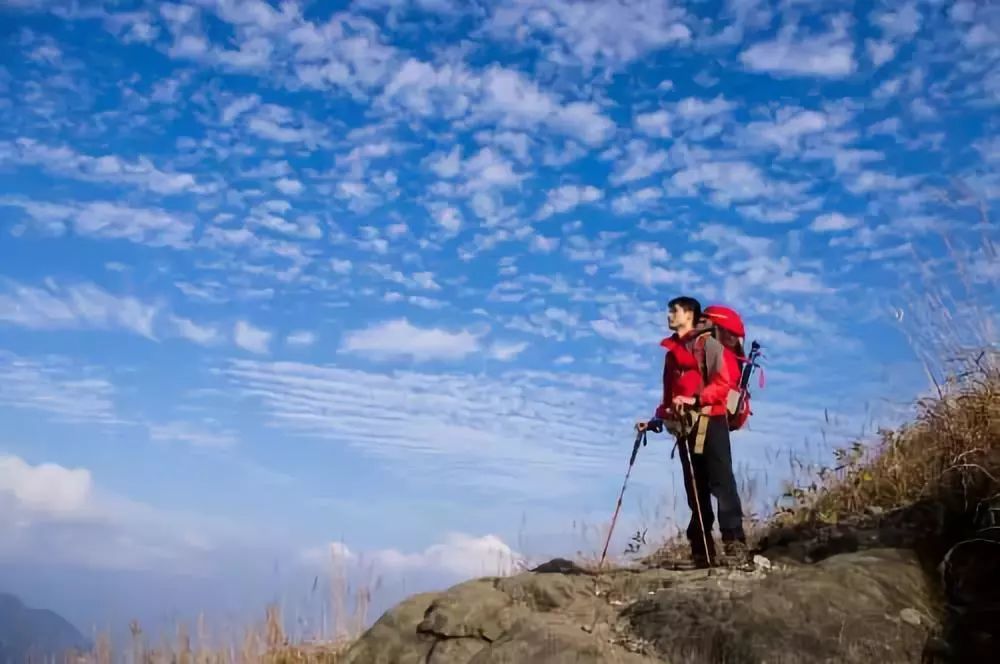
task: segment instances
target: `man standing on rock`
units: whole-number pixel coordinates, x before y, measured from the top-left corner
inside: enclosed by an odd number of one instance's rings
[[[742,523],[742,507],[733,471],[727,415],[727,398],[732,387],[738,383],[739,376],[730,376],[723,355],[723,346],[712,335],[702,319],[702,307],[698,300],[683,295],[668,302],[668,325],[674,334],[660,342],[667,350],[663,372],[663,398],[655,414],[678,439],[688,505],[692,513],[686,533],[691,547],[693,561],[698,568],[718,564],[712,532],[715,519],[711,502],[712,495],[717,499],[719,525],[727,564],[741,565],[746,563],[748,555]]]

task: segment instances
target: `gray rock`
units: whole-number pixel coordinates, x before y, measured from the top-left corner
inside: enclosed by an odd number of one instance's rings
[[[434,599],[428,608],[424,618],[417,627],[418,633],[431,635],[437,638],[476,638],[489,643],[501,637],[519,617],[529,614],[530,610],[526,607],[515,605],[513,600],[508,594],[496,589],[494,581],[488,580],[473,580],[459,585]]]
[[[433,600],[437,597],[437,593],[425,593],[412,596],[387,612],[366,632],[364,637],[352,645],[337,664],[424,664],[436,640],[432,637],[417,632],[417,628]]]
[[[927,634],[917,634],[894,619],[904,608],[917,607],[928,616],[934,614],[932,595],[916,557],[911,552],[899,550],[876,550],[833,556],[817,564],[768,575],[758,582],[738,583],[730,589],[703,588],[695,593],[676,587],[633,605],[622,614],[633,631],[654,644],[661,658],[673,662],[827,662],[918,661]]]
[[[928,617],[938,613],[916,556],[904,550],[880,549],[831,556],[819,564],[774,568],[766,574],[720,569],[711,571],[612,570],[600,575],[525,572],[516,576],[468,581],[439,594],[413,597],[386,614],[350,648],[344,660],[349,664],[469,664],[598,663],[649,664],[653,662],[736,662],[740,663],[918,661],[927,635],[937,627]],[[907,621],[911,611],[919,617],[916,624]]]

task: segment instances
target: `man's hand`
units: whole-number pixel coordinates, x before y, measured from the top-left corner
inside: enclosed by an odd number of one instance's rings
[[[696,402],[695,398],[691,397],[677,396],[673,398],[672,405],[673,409],[678,412],[682,411],[686,407],[694,406]]]
[[[662,420],[658,418],[655,418],[647,422],[637,422],[635,426],[636,431],[642,432],[645,431],[650,431],[656,433],[662,432],[663,428]]]

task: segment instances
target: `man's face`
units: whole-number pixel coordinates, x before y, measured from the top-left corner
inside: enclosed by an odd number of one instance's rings
[[[693,312],[687,310],[677,305],[672,305],[668,311],[668,327],[673,331],[689,326],[693,324]]]

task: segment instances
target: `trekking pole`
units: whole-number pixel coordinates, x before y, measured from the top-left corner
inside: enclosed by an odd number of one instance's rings
[[[755,369],[761,368],[761,387],[763,387],[763,370],[760,366],[759,360],[762,356],[760,343],[754,339],[751,346],[751,350],[747,358],[742,371],[739,383],[739,398],[736,411],[738,412],[747,396],[749,389],[749,383]]]
[[[696,478],[693,466],[693,460],[690,448],[690,442],[689,437],[691,432],[695,430],[696,426],[692,424],[691,428],[683,432],[684,441],[681,446],[687,458],[687,463],[691,484],[692,491],[694,494],[696,511],[702,537],[705,554],[709,564],[709,575],[714,566],[714,562],[707,543],[708,534],[706,532],[700,504],[699,492],[697,487]]]
[[[610,541],[622,503],[624,494],[630,474],[635,462],[640,445],[646,446],[646,435],[649,430],[657,430],[658,420],[653,420],[646,423],[638,423],[636,426],[637,434],[631,454],[625,478],[621,489],[603,550],[598,569],[602,568],[605,560]]]

